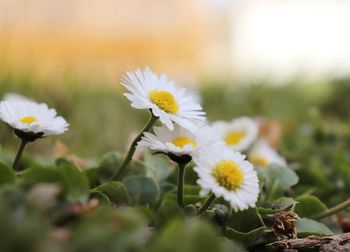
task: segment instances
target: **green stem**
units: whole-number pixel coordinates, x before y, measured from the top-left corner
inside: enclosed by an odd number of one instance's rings
[[[177,189],[177,201],[178,205],[182,208],[184,208],[185,204],[184,203],[184,186],[185,172],[185,168],[186,164],[184,163],[179,163],[178,168],[178,172]]]
[[[22,139],[14,161],[12,167],[14,171],[18,170],[19,164],[24,150],[26,145],[28,142]]]
[[[156,121],[159,118],[152,114],[150,119],[144,128],[134,140],[131,145],[127,154],[120,168],[120,169],[115,171],[111,178],[111,180],[114,180],[124,174],[135,152],[137,143],[140,141],[144,133],[145,132],[149,131],[149,130]]]
[[[199,209],[198,214],[199,215],[205,212],[211,205],[216,198],[216,197],[212,192],[211,195],[209,197],[205,202],[201,208]]]
[[[329,216],[333,215],[349,207],[350,207],[350,199],[347,200],[329,209],[314,216],[311,217],[314,219],[322,219]]]

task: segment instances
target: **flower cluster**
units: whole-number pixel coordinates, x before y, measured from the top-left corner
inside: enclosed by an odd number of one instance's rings
[[[131,106],[137,109],[148,109],[151,113],[151,118],[144,129],[134,140],[120,168],[115,171],[111,178],[113,180],[122,177],[132,159],[136,149],[150,149],[156,153],[162,153],[178,164],[178,205],[184,208],[183,191],[186,165],[193,161],[195,165],[194,170],[198,175],[197,182],[201,189],[200,196],[210,195],[198,213],[205,211],[216,197],[221,197],[228,202],[235,211],[242,210],[255,206],[259,195],[259,183],[256,168],[262,168],[274,163],[284,166],[286,162],[267,142],[259,138],[259,127],[256,120],[246,117],[242,117],[229,122],[219,121],[208,124],[206,115],[196,97],[184,88],[180,88],[164,74],[157,76],[148,67],[143,71],[139,69],[134,72],[127,72],[120,82],[129,91],[124,94],[131,102]],[[40,104],[25,97],[14,94],[8,94],[0,104],[0,119],[10,126],[21,140],[21,144],[12,168],[17,169],[23,151],[26,144],[40,138],[64,133],[69,125],[63,117],[57,115],[55,108],[50,110],[46,104]],[[153,126],[159,120],[161,126]]]
[[[212,123],[212,127],[219,133],[227,146],[232,150],[241,152],[246,153],[250,162],[257,168],[265,168],[271,164],[277,164],[281,166],[286,166],[286,160],[281,156],[278,153],[271,145],[266,137],[260,136],[262,132],[262,126],[258,119],[254,119],[246,117],[241,117],[235,119],[230,122],[222,121],[216,121]]]
[[[229,203],[235,211],[242,210],[255,206],[259,193],[259,187],[257,174],[251,162],[247,161],[245,156],[239,152],[247,149],[257,137],[258,130],[253,122],[248,118],[242,118],[227,125],[223,122],[217,122],[210,126],[207,122],[202,108],[186,90],[178,87],[163,74],[159,77],[148,68],[143,71],[139,69],[134,72],[128,72],[122,80],[121,84],[127,88],[130,93],[124,94],[131,102],[132,107],[139,109],[149,109],[154,117],[159,118],[162,126],[153,128],[153,133],[144,132],[136,147],[143,149],[148,148],[158,153],[163,153],[179,165],[178,201],[180,206],[183,206],[181,191],[184,172],[181,172],[185,165],[193,160],[199,178],[197,182],[201,188],[200,196],[212,195],[208,198],[221,197]]]

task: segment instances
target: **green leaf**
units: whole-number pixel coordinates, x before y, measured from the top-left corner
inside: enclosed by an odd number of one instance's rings
[[[89,181],[90,186],[92,187],[97,184],[98,180],[97,182],[97,168],[88,168],[83,171],[87,177]]]
[[[108,197],[103,193],[99,191],[91,191],[90,196],[90,198],[97,198],[99,201],[99,205],[110,206],[111,204],[111,203]]]
[[[194,195],[198,196],[201,189],[200,186],[196,185],[184,185],[184,194],[187,195]]]
[[[316,221],[311,219],[305,218],[303,218],[296,221],[296,229],[298,238],[301,238],[306,237],[312,235],[323,236],[332,235],[332,233],[329,228],[322,223]]]
[[[284,209],[288,207],[297,203],[293,198],[287,197],[282,197],[277,200],[271,203],[272,208],[277,210],[278,209]]]
[[[151,168],[143,162],[135,160],[133,160],[129,165],[128,169],[127,170],[127,175],[125,176],[145,176],[147,175],[147,171]]]
[[[89,191],[89,182],[85,174],[78,169],[75,165],[68,163],[63,163],[59,165],[58,170],[59,170],[61,174],[63,179],[64,189],[65,192],[68,200],[74,202],[78,201],[81,202],[85,201],[88,199]]]
[[[168,198],[165,198],[161,203],[159,208],[157,212],[157,217],[158,215],[157,222],[157,226],[163,225],[176,217],[184,216],[178,205],[177,204],[176,200]]]
[[[31,168],[23,172],[21,176],[22,179],[31,183],[62,183],[63,179],[62,175],[59,170],[51,168],[47,168],[38,167],[34,168]]]
[[[226,237],[232,240],[237,241],[238,241],[246,246],[249,246],[258,242],[258,240],[264,232],[266,228],[264,227],[260,227],[256,229],[252,230],[248,232],[240,232],[232,228],[228,227],[226,227],[225,234]]]
[[[160,192],[159,187],[153,179],[148,177],[142,176],[127,176],[123,181],[123,183],[132,199],[132,203],[135,204],[151,204],[151,205],[157,202],[159,198],[160,194]]]
[[[161,181],[160,183],[160,187],[161,195],[164,195],[165,194],[176,190],[176,186],[173,184],[169,182],[165,181]]]
[[[269,200],[273,200],[278,198],[282,196],[284,191],[285,191],[294,185],[298,183],[299,179],[295,172],[291,169],[287,167],[272,164],[262,171],[261,173],[265,180],[266,187]]]
[[[117,204],[122,204],[122,203],[126,204],[130,204],[131,200],[131,199],[125,187],[121,182],[115,181],[114,182],[110,182],[100,185],[92,190],[94,192],[96,191],[101,192],[107,196],[112,203]]]
[[[15,182],[16,176],[14,172],[11,168],[6,165],[2,163],[0,163],[0,185],[2,184],[9,183],[13,183]]]
[[[226,226],[225,236],[230,239],[242,242],[248,246],[256,242],[259,237],[263,232],[266,228],[256,208],[249,208],[249,209],[242,211],[237,212],[233,212],[231,216],[227,219],[226,223],[227,227]]]
[[[279,210],[277,210],[270,208],[258,207],[257,210],[258,208],[258,213],[262,216],[272,214],[274,214],[279,212]]]
[[[316,197],[311,195],[305,195],[295,198],[298,203],[295,208],[295,212],[301,217],[310,217],[314,215],[318,214],[326,210],[327,210],[327,206]]]
[[[114,172],[119,171],[121,164],[123,160],[123,155],[117,152],[112,152],[104,155],[101,160],[98,167],[97,172],[97,176],[100,181],[103,182],[109,181]]]
[[[167,158],[163,155],[153,155],[149,152],[145,152],[144,155],[144,163],[150,168],[147,170],[147,174],[159,181],[165,180],[171,173],[174,169],[175,168],[174,164],[170,163],[168,158]]]
[[[215,251],[222,251],[222,245],[219,240],[215,231],[212,226],[205,222],[195,221],[191,222],[187,222],[176,219],[172,219],[170,223],[166,226],[153,244],[154,248],[150,249],[150,251],[163,252],[161,251],[184,252],[192,252]]]
[[[226,224],[232,228],[241,232],[248,232],[264,225],[264,224],[256,208],[250,208],[248,209],[243,211],[235,212],[232,213],[231,217],[227,220]]]
[[[69,247],[68,251],[81,252],[112,251],[124,252],[131,251],[141,251],[145,245],[144,241],[148,239],[150,234],[147,227],[147,224],[143,215],[131,208],[119,209],[114,209],[110,207],[100,207],[87,215],[74,225],[74,232],[72,232],[69,241]]]

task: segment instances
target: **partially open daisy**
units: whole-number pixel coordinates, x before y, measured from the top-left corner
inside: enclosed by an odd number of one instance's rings
[[[254,120],[247,117],[242,117],[233,120],[230,122],[221,121],[217,121],[212,123],[212,127],[219,133],[225,142],[227,146],[229,146],[232,150],[237,151],[243,151],[247,150],[258,137],[258,127],[254,121]]]
[[[61,134],[67,130],[69,125],[63,117],[59,116],[58,117],[55,109],[49,109],[46,104],[39,104],[35,102],[31,101],[26,101],[7,100],[0,102],[0,119],[9,125],[14,129],[25,133],[31,133],[40,135],[42,137]]]
[[[287,165],[286,161],[283,157],[279,155],[277,151],[271,147],[268,143],[262,140],[260,140],[254,145],[252,149],[249,153],[248,155],[249,159],[254,165],[256,167],[260,168],[264,168],[273,163],[281,166],[285,166]]]
[[[218,148],[210,148],[206,150],[206,152],[199,156],[194,158],[196,165],[195,170],[198,174],[199,178],[197,182],[201,187],[200,195],[203,196],[211,193],[217,197],[222,197],[229,203],[235,211],[244,210],[250,207],[254,207],[258,198],[259,192],[258,178],[252,164],[245,160],[245,156],[237,152],[234,152],[226,146]]]
[[[167,76],[163,74],[159,77],[155,74],[148,67],[142,72],[139,68],[134,72],[127,72],[125,76],[122,79],[121,84],[127,88],[130,93],[125,93],[125,95],[131,102],[131,106],[138,109],[150,109],[153,115],[155,116],[171,130],[174,128],[173,124],[174,122],[189,130],[193,131],[202,126],[205,121],[205,114],[202,110],[202,108],[191,96],[187,94],[185,89],[177,87],[173,81],[168,80]]]
[[[205,126],[194,133],[176,124],[175,123],[173,131],[169,130],[166,126],[158,127],[153,127],[154,134],[145,132],[144,136],[137,146],[139,148],[149,148],[152,150],[162,152],[166,154],[172,154],[178,156],[188,155],[192,157],[198,154],[203,148],[207,148],[209,146],[215,146],[224,145],[224,144],[219,135],[213,130],[209,126]]]

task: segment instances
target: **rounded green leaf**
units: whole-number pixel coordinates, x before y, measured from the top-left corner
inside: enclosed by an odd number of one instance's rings
[[[59,171],[62,176],[64,186],[64,190],[66,194],[67,199],[70,201],[74,202],[78,201],[82,202],[87,200],[89,195],[89,183],[88,179],[84,173],[80,171],[80,169],[75,166],[75,165],[67,163],[62,163],[58,168]]]
[[[311,195],[304,195],[296,198],[296,200],[298,203],[295,208],[295,212],[301,217],[310,217],[320,213],[326,210],[327,210],[327,206],[316,197]]]
[[[329,228],[322,223],[316,221],[311,219],[305,218],[303,218],[296,221],[296,229],[298,238],[306,237],[312,235],[323,236],[332,235],[332,233]]]
[[[114,181],[115,182],[110,182],[100,185],[92,190],[94,192],[100,192],[106,195],[112,203],[117,204],[122,204],[122,203],[126,204],[130,204],[131,200],[131,199],[124,185],[120,182]]]
[[[117,152],[112,152],[104,155],[101,160],[98,167],[97,172],[97,176],[99,180],[105,182],[105,181],[109,181],[111,177],[114,173],[120,169],[122,161],[123,161],[123,155]]]
[[[159,198],[160,194],[160,191],[158,186],[155,181],[151,178],[143,176],[129,176],[129,177],[124,178],[123,183],[132,199],[132,203],[135,204],[153,204],[157,202]]]
[[[168,158],[167,158],[163,155],[154,155],[149,152],[145,152],[144,157],[144,163],[150,168],[147,170],[147,174],[154,178],[155,180],[160,181],[165,180],[171,173],[174,169],[174,165],[170,163]]]
[[[21,178],[25,181],[32,183],[59,183],[63,182],[63,178],[59,170],[51,168],[35,167],[37,168],[31,168],[27,170],[22,173]]]
[[[97,198],[99,201],[99,205],[103,205],[110,206],[111,204],[111,203],[108,197],[103,193],[99,191],[91,191],[90,196],[90,198]]]
[[[299,180],[299,178],[295,172],[291,169],[287,167],[272,164],[262,171],[261,173],[265,180],[266,188],[267,189],[268,199],[272,200],[282,196],[284,191],[297,184]]]
[[[266,228],[264,227],[260,227],[255,229],[248,232],[241,232],[234,229],[230,227],[226,227],[225,234],[225,236],[231,240],[240,242],[241,243],[247,245],[245,246],[249,246],[257,242],[257,241],[261,236],[264,232]]]
[[[245,233],[260,227],[265,225],[264,224],[258,211],[256,208],[249,208],[249,209],[242,211],[237,212],[233,212],[229,219],[227,220],[226,224],[237,231]]]

